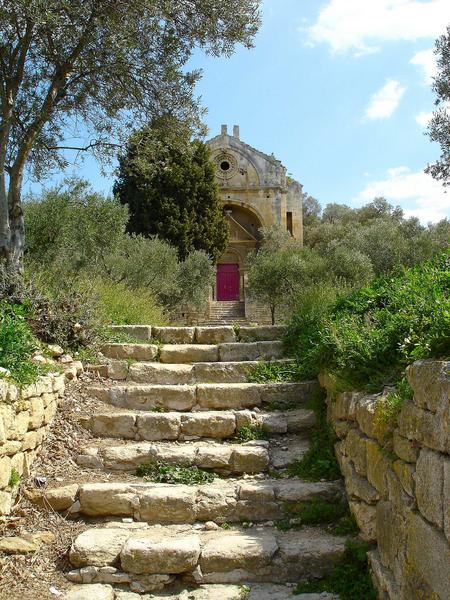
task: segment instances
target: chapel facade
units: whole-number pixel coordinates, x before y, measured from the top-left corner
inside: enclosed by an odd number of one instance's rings
[[[264,322],[268,320],[268,313],[249,300],[246,294],[246,258],[249,252],[259,245],[261,228],[279,224],[301,243],[303,239],[302,208],[302,184],[287,176],[286,169],[273,155],[268,155],[241,141],[238,126],[234,125],[232,133],[228,133],[227,125],[222,125],[220,134],[214,137],[207,142],[212,154],[212,159],[216,166],[216,176],[220,188],[222,204],[229,223],[230,231],[230,240],[226,250],[219,260],[217,266],[216,282],[211,293],[210,312],[210,319],[242,318],[251,321]]]

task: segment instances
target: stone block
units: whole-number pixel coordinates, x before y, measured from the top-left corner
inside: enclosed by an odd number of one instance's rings
[[[422,449],[418,458],[415,477],[416,483],[416,497],[419,510],[426,519],[443,530],[444,522],[443,489],[444,481],[444,457],[437,453],[427,449]]]
[[[414,466],[402,460],[396,460],[392,465],[393,470],[397,476],[403,488],[410,496],[414,496],[414,477],[415,470]]]
[[[418,513],[410,513],[407,524],[407,556],[408,562],[421,576],[438,597],[443,599],[448,597],[448,593],[450,589],[450,552],[449,545],[443,533],[424,520]]]
[[[350,511],[354,516],[359,529],[361,537],[366,541],[373,542],[371,541],[376,541],[377,537],[376,516],[376,507],[362,502],[349,501]]]
[[[236,342],[234,343],[225,343],[219,345],[219,353],[220,361],[224,362],[247,361],[256,361],[260,356],[260,350],[257,342],[251,343],[242,343]]]
[[[7,439],[6,434],[6,430],[4,424],[3,418],[1,414],[0,415],[0,445],[4,444],[5,443]]]
[[[369,440],[361,435],[357,429],[351,429],[345,439],[340,446],[342,453],[349,457],[353,463],[356,471],[359,475],[366,476],[367,474],[367,444]]]
[[[419,453],[419,449],[414,442],[404,437],[399,433],[398,429],[395,429],[393,433],[393,449],[395,453],[400,458],[404,461],[411,463],[416,463]]]
[[[102,388],[90,388],[90,392],[99,399],[115,406],[128,409],[146,411],[154,408],[161,407],[171,410],[180,411],[191,410],[195,403],[195,394],[196,390],[194,386],[180,385],[142,385],[136,384],[134,385],[112,387],[108,389]]]
[[[114,359],[130,359],[142,361],[152,361],[157,358],[159,349],[157,345],[153,344],[114,343],[104,344],[101,350],[106,357]]]
[[[267,470],[269,465],[269,456],[266,448],[255,446],[242,445],[235,448],[232,458],[233,471],[243,473],[258,473]]]
[[[79,488],[78,484],[72,484],[70,485],[44,489],[46,490],[30,489],[26,490],[26,495],[29,500],[34,503],[44,507],[49,506],[54,510],[59,511],[64,511],[70,508],[75,501]]]
[[[149,441],[158,440],[173,440],[178,439],[180,433],[181,417],[178,413],[149,413],[147,414],[138,415],[137,420],[137,432],[140,439]]]
[[[450,453],[450,434],[449,407],[442,413],[433,413],[415,406],[412,402],[408,402],[403,407],[398,416],[398,423],[399,433],[404,437],[438,451],[446,453]]]
[[[126,380],[128,377],[128,372],[129,368],[126,360],[113,359],[111,358],[107,360],[107,377],[113,380]]]
[[[167,385],[190,384],[194,382],[194,369],[193,365],[185,364],[140,363],[135,363],[130,365],[128,377],[131,381],[147,384],[162,384]]]
[[[260,360],[274,360],[283,358],[285,354],[283,342],[279,341],[259,341],[258,344],[258,356]]]
[[[165,344],[193,344],[195,339],[195,327],[153,327],[152,332],[153,338]]]
[[[136,493],[129,484],[116,483],[94,483],[92,484],[83,484],[80,488],[79,499],[81,507],[81,512],[89,516],[132,516],[136,507],[138,502]]]
[[[120,561],[123,569],[127,572],[139,574],[177,574],[192,571],[197,564],[200,554],[200,541],[197,535],[183,536],[178,535],[173,538],[165,538],[161,535],[148,535],[133,536],[125,544],[120,556]]]
[[[288,432],[297,432],[305,430],[309,430],[313,428],[316,423],[316,415],[313,410],[301,409],[294,410],[286,411],[285,415],[287,422]]]
[[[167,344],[161,347],[160,358],[161,363],[184,363],[207,362],[215,362],[219,360],[219,356],[218,347],[215,345],[196,345],[184,344],[177,345]]]
[[[166,486],[155,486],[152,488],[143,490],[140,495],[139,510],[140,519],[152,523],[194,523],[196,515],[196,500],[197,490],[194,486],[180,485],[174,486],[168,485]]]
[[[231,462],[233,450],[231,446],[217,444],[213,445],[206,444],[199,447],[195,459],[195,463],[199,468],[212,469],[224,469],[226,470],[231,469]]]
[[[22,477],[24,470],[24,462],[25,456],[23,452],[19,452],[11,456],[11,469],[15,469],[20,476]]]
[[[235,485],[230,485],[223,480],[215,480],[212,484],[199,486],[198,490],[196,506],[196,521],[207,521],[213,519],[215,522],[220,523],[236,520],[236,508],[237,502]]]
[[[56,400],[51,400],[48,404],[44,410],[44,424],[49,424],[52,422],[57,410],[58,405]]]
[[[398,587],[393,576],[392,572],[385,568],[382,563],[378,550],[373,550],[368,553],[368,558],[371,569],[372,578],[375,586],[379,593],[387,594],[387,598],[395,600],[400,598]],[[386,596],[380,596],[384,599]]]
[[[30,398],[30,417],[28,427],[30,429],[36,429],[40,427],[44,422],[44,401],[40,396],[39,398]]]
[[[378,501],[380,497],[378,492],[368,481],[365,477],[358,474],[355,469],[351,460],[342,454],[340,461],[341,470],[345,479],[345,485],[347,493],[350,497],[362,500],[368,504],[373,504]]]
[[[362,432],[371,438],[377,439],[378,441],[383,442],[392,430],[392,426],[388,423],[384,423],[379,419],[377,419],[377,411],[379,407],[384,401],[384,396],[381,394],[375,394],[359,397],[356,407],[356,420]]]
[[[123,546],[130,535],[130,531],[126,529],[114,528],[96,528],[89,529],[77,536],[72,545],[69,554],[69,559],[71,564],[76,567],[93,566],[97,566],[101,567],[111,565],[118,559]]]
[[[37,431],[30,431],[26,433],[25,433],[22,444],[22,451],[31,450],[33,450],[38,445],[39,439],[39,435]]]
[[[88,418],[86,424],[90,431],[95,435],[101,437],[121,438],[130,439],[134,439],[136,434],[136,429],[135,424],[136,418],[134,414],[123,412],[117,412],[113,413],[96,413]]]
[[[450,459],[445,457],[444,464],[444,473],[443,496],[444,518],[444,531],[447,539],[450,544]]]
[[[30,414],[29,411],[22,411],[17,413],[13,422],[10,427],[8,437],[13,440],[22,440],[25,434],[28,430],[28,426],[30,418]]]
[[[235,332],[233,326],[215,326],[213,327],[196,327],[195,339],[197,344],[210,344],[231,343],[236,341]]]
[[[236,427],[236,421],[234,413],[223,411],[210,411],[206,412],[197,412],[181,415],[181,433],[185,436],[193,436],[215,438],[226,438],[230,437],[235,433]]]
[[[11,459],[7,456],[2,457],[4,458],[0,458],[0,488],[4,488],[8,486],[11,474]]]
[[[382,498],[387,498],[387,493],[386,472],[391,468],[389,461],[383,453],[379,444],[371,440],[367,440],[366,444],[367,454],[367,479],[377,490]]]
[[[419,360],[410,365],[407,370],[407,377],[410,384],[414,391],[414,402],[420,407],[435,413],[447,407],[450,396],[450,361],[424,360]]]
[[[200,566],[203,573],[222,573],[236,569],[240,569],[248,571],[265,567],[271,560],[278,548],[277,542],[275,538],[271,533],[261,532],[256,532],[253,534],[237,534],[231,533],[212,536],[210,540],[207,540],[203,547],[200,562]]]
[[[405,563],[406,541],[406,523],[402,514],[395,508],[391,502],[385,501],[381,501],[377,504],[376,511],[376,527],[378,548],[383,565],[392,571],[396,579],[398,574],[401,578],[403,573]]]
[[[261,399],[264,404],[277,403],[281,407],[285,404],[290,405],[294,404],[300,407],[308,401],[312,394],[318,390],[318,384],[314,381],[309,382],[293,383],[281,383],[259,384],[259,388]]]
[[[195,380],[199,383],[244,383],[248,382],[249,376],[253,368],[257,365],[257,361],[246,361],[242,362],[227,362],[205,363],[198,363],[194,365],[194,372]]]
[[[197,387],[197,402],[200,407],[210,409],[227,409],[253,407],[261,405],[260,390],[258,384],[247,383],[249,384],[199,384]]]
[[[10,492],[0,491],[0,515],[9,515],[12,509],[12,496]]]
[[[114,590],[110,585],[96,584],[84,584],[75,586],[67,592],[63,600],[114,600]]]

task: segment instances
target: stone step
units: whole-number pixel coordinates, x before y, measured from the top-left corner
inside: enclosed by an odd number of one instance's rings
[[[134,472],[138,466],[149,460],[159,460],[169,464],[187,467],[195,466],[201,469],[212,471],[224,476],[246,473],[263,473],[271,468],[276,469],[284,468],[304,455],[309,447],[309,442],[297,436],[284,436],[282,446],[277,442],[253,441],[240,444],[198,441],[181,443],[175,442],[129,442],[118,445],[116,440],[105,440],[100,443],[85,447],[78,456],[77,463],[80,467],[99,469],[110,471],[125,471]]]
[[[287,479],[274,480],[268,479],[244,479],[232,480],[216,479],[213,483],[205,485],[177,485],[154,483],[129,483],[125,482],[85,483],[38,490],[33,489],[26,493],[30,499],[37,503],[46,505],[60,511],[69,511],[74,514],[97,518],[130,517],[135,520],[158,524],[192,524],[197,522],[236,523],[247,521],[256,522],[278,520],[289,516],[285,503],[298,502],[310,502],[319,498],[337,502],[342,500],[344,487],[338,482],[321,482],[313,483]]]
[[[257,342],[237,342],[217,344],[164,344],[160,347],[156,344],[122,343],[107,343],[102,348],[102,352],[107,358],[132,360],[149,362],[157,360],[162,363],[177,364],[184,363],[249,361],[278,359],[283,357],[283,345],[281,341],[261,341]]]
[[[271,527],[257,527],[249,529],[207,530],[188,525],[155,526],[139,523],[110,523],[105,527],[91,528],[78,535],[72,544],[69,554],[70,564],[76,568],[65,575],[70,580],[79,584],[85,578],[94,583],[113,583],[128,584],[133,591],[146,592],[158,591],[177,580],[199,585],[217,583],[280,583],[295,582],[308,577],[324,577],[342,557],[345,549],[346,538],[331,535],[318,528],[304,528],[300,530],[281,532]]]
[[[206,584],[195,588],[176,585],[176,591],[151,594],[151,600],[293,600],[293,584],[253,584],[249,585],[215,584]],[[64,600],[143,600],[142,596],[137,593],[114,589],[110,584],[83,584],[75,586],[65,594]],[[335,595],[323,593],[295,595],[295,600],[340,600]]]
[[[266,434],[280,434],[290,432],[298,432],[308,430],[315,424],[315,413],[311,410],[297,409],[288,411],[256,412],[247,410],[237,411],[196,411],[187,413],[173,412],[152,412],[148,413],[127,411],[99,412],[81,418],[82,424],[96,436],[101,437],[130,439],[138,441],[185,440],[204,438],[215,438],[222,439],[234,437],[242,427],[262,427]]]
[[[162,409],[176,411],[184,411],[225,410],[257,407],[275,403],[279,404],[278,408],[288,405],[302,407],[318,389],[318,383],[314,381],[295,383],[272,383],[268,384],[242,383],[179,385],[114,384],[107,387],[103,386],[91,386],[86,390],[90,395],[104,402],[117,407],[133,410],[151,411],[157,409]]]
[[[110,378],[120,380],[125,379],[137,383],[160,384],[168,385],[203,383],[243,383],[248,382],[249,377],[260,362],[256,361],[214,362],[200,362],[193,364],[165,364],[157,362],[136,362],[128,366],[124,360],[125,365],[120,365],[120,369],[115,369],[113,364],[109,374]],[[289,362],[289,359],[280,359],[271,362],[282,365]]]
[[[249,341],[273,341],[280,340],[285,333],[286,328],[282,326],[249,326],[235,327],[229,324],[188,327],[161,327],[146,325],[114,325],[109,328],[114,332],[127,335],[133,338],[147,342],[154,340],[166,344],[217,344],[226,342]],[[217,312],[218,318],[212,320],[221,320],[220,315],[223,313]]]

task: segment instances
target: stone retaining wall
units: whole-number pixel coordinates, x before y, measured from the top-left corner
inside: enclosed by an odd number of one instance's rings
[[[375,583],[382,600],[447,600],[450,595],[450,361],[416,361],[407,369],[407,376],[414,393],[414,399],[403,406],[397,420],[397,427],[390,426],[380,421],[378,403],[382,402],[383,394],[371,395],[355,392],[342,393],[335,396],[331,393],[332,383],[329,377],[323,376],[320,381],[328,390],[328,414],[339,440],[336,445],[336,453],[344,476],[351,509],[366,540],[376,542],[376,547],[369,555]]]
[[[21,388],[0,379],[0,515],[9,514],[19,487],[17,477],[25,477],[29,475],[31,465],[46,437],[49,428],[57,409],[59,398],[63,395],[65,387],[65,375],[56,373],[40,377],[36,383]]]

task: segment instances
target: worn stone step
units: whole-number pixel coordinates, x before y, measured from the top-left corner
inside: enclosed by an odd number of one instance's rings
[[[195,588],[183,586],[175,586],[179,589],[169,592],[151,594],[151,600],[285,600],[293,600],[293,584],[253,584],[249,585],[215,584],[206,584]],[[63,600],[142,600],[142,596],[137,593],[115,589],[109,584],[82,584],[74,586],[65,596]],[[294,596],[296,600],[339,600],[336,595],[321,593],[319,594],[302,594]]]
[[[232,523],[246,521],[257,522],[281,519],[290,515],[285,503],[296,502],[309,502],[319,498],[334,501],[341,501],[343,494],[343,488],[340,482],[308,482],[292,479],[248,479],[232,480],[216,479],[213,483],[206,485],[177,485],[153,483],[85,483],[38,490],[34,489],[27,492],[28,497],[35,502],[48,505],[56,510],[74,513],[91,517],[131,517],[135,520],[163,524],[177,524],[201,522]]]
[[[242,341],[246,342],[253,341],[271,341],[280,340],[286,332],[285,326],[235,326],[227,324],[186,327],[175,327],[169,326],[163,327],[147,325],[114,325],[109,328],[114,332],[127,335],[133,338],[147,342],[154,340],[166,344],[215,344]]]
[[[281,408],[287,405],[303,406],[318,389],[318,383],[314,381],[297,383],[272,383],[268,384],[242,383],[179,385],[116,384],[108,386],[93,386],[88,388],[87,392],[97,399],[117,407],[135,410],[147,411],[157,409],[163,409],[177,411],[208,410],[221,410],[258,407],[270,403],[276,403]]]
[[[271,527],[209,531],[191,526],[153,526],[146,524],[109,523],[107,527],[91,528],[77,536],[72,545],[69,554],[70,562],[75,569],[66,575],[69,580],[80,583],[86,575],[92,583],[117,583],[128,584],[136,591],[155,591],[180,579],[194,584],[262,582],[279,583],[294,582],[309,577],[321,577],[327,574],[341,558],[345,549],[345,538],[331,535],[318,528],[304,528],[299,531],[280,532]]]
[[[120,438],[144,441],[200,439],[198,438],[215,438],[222,439],[234,437],[242,427],[262,427],[267,434],[280,434],[290,432],[297,432],[309,430],[316,422],[314,410],[298,409],[289,411],[257,412],[247,410],[237,411],[198,411],[186,413],[174,412],[151,412],[147,413],[126,411],[102,412],[94,413],[81,419],[82,424],[97,437]]]
[[[126,361],[120,370],[116,369],[110,369],[110,377],[140,383],[172,385],[181,384],[208,383],[243,383],[247,382],[252,373],[260,363],[259,361],[211,362],[202,362],[191,364],[167,364],[156,362],[135,362],[128,367]],[[289,359],[279,359],[271,362],[282,365],[289,362]]]
[[[257,440],[240,444],[201,441],[179,443],[175,442],[129,442],[119,445],[116,440],[106,440],[102,443],[85,447],[78,456],[77,460],[78,466],[113,471],[134,471],[141,464],[151,459],[164,461],[170,464],[188,467],[195,466],[202,469],[214,471],[224,476],[243,473],[261,473],[266,471],[270,468],[282,469],[303,456],[309,447],[308,441],[297,435],[283,438],[283,446],[276,442],[271,443]]]
[[[109,343],[102,346],[102,352],[107,358],[143,361],[151,361],[158,360],[162,363],[177,364],[184,363],[249,361],[278,359],[283,357],[283,345],[281,341],[260,341],[256,342],[238,342],[215,344],[164,344],[160,346],[156,344],[134,343]]]

